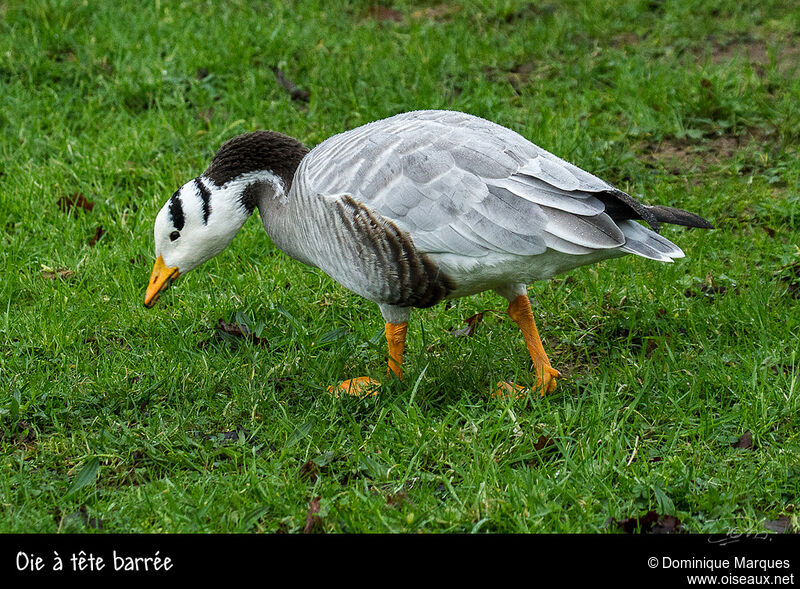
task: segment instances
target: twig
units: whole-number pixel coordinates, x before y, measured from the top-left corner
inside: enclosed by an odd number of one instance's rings
[[[636,436],[635,441],[634,449],[632,454],[629,460],[628,461],[626,466],[630,466],[635,458],[636,454],[637,454],[638,448],[639,436]]]
[[[276,77],[277,81],[284,89],[288,91],[292,100],[304,102],[309,102],[310,98],[310,93],[306,90],[304,90],[296,86],[291,80],[287,78],[284,72],[276,66],[272,66],[271,68]]]

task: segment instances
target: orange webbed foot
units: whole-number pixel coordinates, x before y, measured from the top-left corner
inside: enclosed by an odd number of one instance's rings
[[[335,386],[328,386],[326,391],[338,398],[341,393],[360,398],[377,395],[381,383],[373,378],[364,376],[346,380]]]
[[[535,389],[541,391],[541,396],[552,393],[557,388],[557,379],[560,375],[559,371],[548,365],[537,367],[537,381]]]
[[[505,397],[512,396],[518,399],[538,393],[543,397],[547,394],[553,393],[557,386],[557,379],[561,374],[550,366],[541,366],[537,371],[537,383],[532,387],[525,387],[509,381],[498,381],[492,394],[493,397]]]

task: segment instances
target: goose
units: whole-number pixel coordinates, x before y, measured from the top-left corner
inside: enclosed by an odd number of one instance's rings
[[[274,131],[256,131],[235,136],[220,147],[205,172],[181,186],[160,209],[154,223],[155,261],[143,303],[150,309],[172,281],[223,251],[256,209],[273,244],[295,260],[317,268],[348,289],[377,304],[384,319],[388,351],[387,376],[403,377],[403,355],[411,308],[427,308],[446,300],[492,290],[508,301],[507,314],[519,327],[535,370],[535,390],[544,395],[555,390],[560,373],[552,367],[537,330],[526,286],[584,265],[629,254],[666,263],[685,256],[682,249],[658,233],[661,222],[700,228],[713,228],[705,218],[676,208],[642,204],[621,190],[546,151],[510,129],[480,117],[456,111],[422,110],[398,114],[330,137],[310,150],[298,140]],[[359,395],[374,393],[381,382],[369,377],[355,377],[327,389]]]

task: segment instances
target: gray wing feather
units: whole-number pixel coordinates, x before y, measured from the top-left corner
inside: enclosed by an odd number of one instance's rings
[[[622,250],[655,260],[669,262],[676,258],[684,257],[683,251],[675,244],[651,230],[632,220],[623,220],[618,223],[626,238],[626,242]]]
[[[626,243],[625,234],[605,212],[605,205],[593,193],[612,190],[612,186],[540,148],[509,129],[471,115],[447,111],[416,111],[377,121],[326,140],[306,156],[305,171],[310,189],[319,194],[346,193],[409,232],[419,251],[456,254],[474,257],[496,252],[524,255],[541,254],[549,248],[566,253],[587,253],[600,249],[617,248]],[[643,239],[643,246],[658,252],[657,246]]]

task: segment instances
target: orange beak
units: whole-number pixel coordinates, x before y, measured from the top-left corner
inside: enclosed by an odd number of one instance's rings
[[[149,284],[145,295],[144,304],[147,308],[151,308],[158,299],[160,293],[167,289],[171,284],[179,275],[178,267],[174,267],[168,268],[165,264],[161,255],[159,255],[154,264]]]

